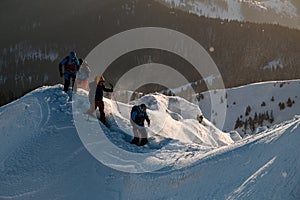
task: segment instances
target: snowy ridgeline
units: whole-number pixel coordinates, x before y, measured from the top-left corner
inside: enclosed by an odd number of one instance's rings
[[[83,90],[79,90],[78,94],[73,95],[73,102],[68,95],[62,92],[62,86],[58,85],[51,87],[43,87],[32,92],[20,99],[5,106],[1,107],[1,126],[2,130],[1,137],[8,143],[0,148],[4,149],[0,154],[6,153],[33,138],[43,136],[55,134],[74,134],[78,132],[80,137],[81,126],[86,129],[83,135],[97,135],[100,128],[104,131],[110,141],[117,146],[127,151],[140,151],[144,153],[149,151],[153,148],[158,150],[157,156],[168,156],[174,152],[178,151],[182,153],[189,149],[196,152],[202,156],[213,149],[234,143],[233,139],[241,139],[236,137],[231,138],[230,134],[222,132],[206,119],[199,123],[197,117],[202,114],[198,106],[191,103],[179,97],[169,97],[159,94],[147,95],[130,104],[126,104],[118,102],[105,98],[105,110],[110,128],[108,129],[100,123],[96,119],[85,114],[89,107],[87,92]],[[132,105],[144,103],[149,107],[148,112],[151,122],[151,126],[147,128],[150,142],[149,145],[150,149],[138,147],[129,143],[133,135],[129,117]],[[179,158],[175,156],[169,162],[174,162]],[[188,164],[183,162],[178,168],[182,167]]]
[[[131,138],[131,127],[128,120],[131,105],[120,103],[105,99],[106,110],[109,126],[109,130],[95,119],[89,118],[83,113],[89,106],[86,92],[81,91],[72,98],[62,92],[62,85],[40,88],[18,100],[0,108],[0,136],[2,143],[0,147],[0,199],[142,199],[173,199],[300,199],[299,172],[300,162],[299,158],[300,122],[299,117],[277,125],[254,136],[234,142],[228,134],[222,132],[216,128],[205,118],[201,125],[194,117],[202,113],[197,106],[177,97],[168,97],[159,94],[146,96],[136,101],[148,104],[151,123],[151,127],[147,128],[150,142],[148,146],[140,147],[128,144]],[[133,169],[138,170],[136,163],[138,155],[149,155],[137,166],[148,169],[160,163],[163,167],[154,171],[136,174]],[[109,146],[101,141],[96,140],[99,129],[103,130],[106,137],[119,150],[112,152],[104,148]],[[133,157],[125,157],[121,150],[133,153]],[[108,160],[99,160],[96,154],[108,156]],[[81,134],[93,139],[86,144]],[[102,146],[102,151],[93,151],[98,145]],[[83,124],[85,132],[79,134]]]

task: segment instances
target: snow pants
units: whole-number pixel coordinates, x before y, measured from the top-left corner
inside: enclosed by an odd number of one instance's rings
[[[75,91],[77,90],[75,89],[77,89],[75,84],[76,74],[66,73],[64,75],[64,90],[67,94],[68,90],[68,89],[70,85],[71,81],[72,78],[72,90]]]
[[[137,125],[134,121],[133,123],[133,120],[130,120],[131,124],[133,128],[134,139],[135,138],[139,138],[139,140],[143,139],[147,139],[147,132],[145,127]]]
[[[95,108],[94,106],[95,110],[98,108],[99,108],[100,116],[100,121],[106,125],[106,120],[104,110],[104,102],[102,101],[95,101]]]

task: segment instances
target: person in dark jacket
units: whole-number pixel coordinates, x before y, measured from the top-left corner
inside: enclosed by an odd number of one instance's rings
[[[93,88],[90,88],[89,94],[89,98],[90,102],[93,100],[91,99],[94,95],[94,104],[91,103],[91,108],[90,109],[87,113],[89,114],[93,113],[98,107],[100,114],[100,120],[103,124],[107,125],[104,110],[103,93],[106,92],[113,92],[113,86],[114,85],[110,84],[111,88],[106,88],[104,84],[105,80],[105,79],[102,75],[97,82],[96,88],[94,84],[94,83],[89,85]]]
[[[131,116],[130,121],[133,127],[134,138],[133,139],[130,143],[132,144],[136,144],[140,146],[142,146],[148,143],[147,134],[147,133],[146,129],[144,125],[144,121],[146,120],[148,124],[149,127],[150,125],[150,120],[146,111],[147,108],[145,104],[142,104],[138,106],[133,106],[132,110],[131,111]]]
[[[79,70],[80,66],[80,64],[78,58],[76,57],[76,53],[72,51],[73,52],[70,52],[69,56],[66,56],[59,64],[59,69],[60,77],[64,77],[64,92],[66,92],[67,94],[72,78],[72,89],[73,91],[77,72]]]

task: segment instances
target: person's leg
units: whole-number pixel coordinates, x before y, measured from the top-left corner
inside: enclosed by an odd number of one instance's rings
[[[77,91],[77,87],[76,78],[76,74],[72,74],[71,76],[72,80],[72,91],[75,92]]]
[[[95,101],[94,106],[95,111],[100,105],[100,102],[99,101]]]
[[[144,127],[143,127],[139,129],[141,136],[141,140],[140,145],[142,146],[148,143],[147,134],[146,128]]]
[[[138,136],[138,130],[135,128],[133,128],[134,137],[130,143],[131,144],[138,144],[140,142],[140,138]]]
[[[130,143],[133,144],[138,144],[139,142],[138,130],[135,124],[131,119],[130,121],[132,126],[133,134],[134,137]]]
[[[101,102],[99,101],[93,101],[95,102],[94,105],[94,111],[96,111],[96,116],[100,121],[100,117],[97,112],[97,108],[98,108],[100,112]]]
[[[100,121],[106,125],[106,120],[104,110],[104,102],[103,101],[99,101],[99,107],[100,117]]]
[[[70,85],[70,78],[69,74],[65,74],[64,77],[64,92],[66,92],[67,94],[68,90],[68,89]]]

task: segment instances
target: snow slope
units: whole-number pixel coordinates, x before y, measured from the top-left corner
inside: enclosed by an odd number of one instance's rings
[[[274,81],[257,83],[235,88],[228,89],[226,90],[227,96],[227,108],[225,124],[223,130],[229,131],[234,129],[237,118],[244,121],[250,117],[253,119],[255,115],[255,113],[260,114],[268,112],[270,116],[272,112],[274,117],[274,122],[271,124],[266,121],[265,120],[263,126],[269,126],[273,124],[277,124],[290,119],[294,116],[300,114],[300,80],[288,80],[286,81]],[[201,110],[206,118],[210,119],[211,111],[209,94],[210,93],[206,92],[202,94],[204,98],[199,102]],[[251,106],[251,111],[247,117],[245,113],[247,106]],[[289,97],[293,103],[291,107],[288,107],[287,104]],[[285,103],[285,109],[280,109],[279,103]],[[246,132],[241,129],[238,129],[239,133]],[[218,99],[218,93],[214,94],[216,95]],[[247,130],[248,134],[251,130]],[[219,94],[219,99],[222,97]],[[220,105],[222,102],[220,99]],[[217,114],[217,111],[214,113]]]
[[[279,24],[283,26],[287,26],[292,28],[296,28],[300,29],[300,11],[299,13],[300,6],[299,2],[295,0],[157,0],[170,7],[178,8],[201,16],[205,16],[211,18],[216,18],[232,20],[244,21],[248,21],[262,23],[268,23]]]
[[[147,103],[151,120],[151,127],[147,128],[150,136],[150,144],[144,148],[128,144],[128,135],[130,127],[126,114],[130,106],[125,104],[114,104],[110,99],[105,99],[110,129],[108,129],[94,119],[88,117],[80,112],[88,108],[87,95],[82,90],[79,94],[72,96],[74,101],[70,101],[69,96],[62,92],[62,85],[40,88],[28,94],[19,100],[0,108],[0,137],[2,142],[0,148],[0,199],[177,199],[300,199],[299,187],[300,175],[298,170],[300,165],[299,156],[300,150],[298,142],[300,138],[299,117],[275,126],[259,134],[233,143],[228,134],[222,132],[217,129],[208,121],[204,119],[204,124],[199,124],[193,117],[201,111],[191,104],[177,97],[167,97],[157,94],[146,96],[137,101]],[[138,154],[146,154],[152,151],[152,162],[164,162],[164,167],[153,171],[142,173],[130,173],[123,170],[118,170],[106,163],[99,162],[78,134],[78,119],[90,124],[87,129],[92,128],[96,123],[102,129],[109,140],[121,149]],[[172,125],[180,127],[181,135],[170,131]],[[192,112],[184,113],[177,108],[194,108]],[[92,129],[87,135],[95,135],[99,129]],[[77,105],[78,109],[72,110],[72,103]],[[160,134],[158,138],[157,133],[157,127]],[[93,145],[102,141],[94,141]],[[161,129],[160,123],[165,124]],[[109,152],[98,152],[104,154]]]

